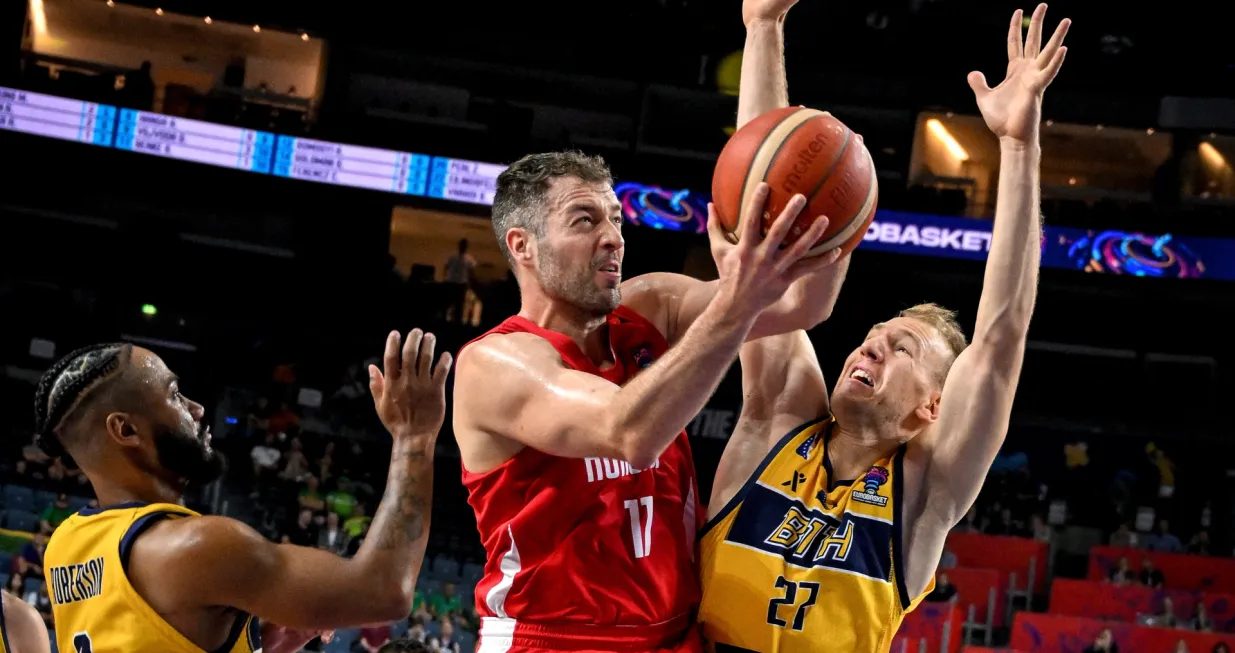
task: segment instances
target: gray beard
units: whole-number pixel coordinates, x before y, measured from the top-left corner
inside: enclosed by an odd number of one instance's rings
[[[542,247],[541,252],[548,256],[538,256],[538,271],[541,285],[547,295],[578,309],[589,316],[596,317],[607,315],[617,308],[621,301],[620,287],[605,291],[597,287],[592,279],[581,274],[573,274],[558,264],[558,260],[554,253],[547,248]]]

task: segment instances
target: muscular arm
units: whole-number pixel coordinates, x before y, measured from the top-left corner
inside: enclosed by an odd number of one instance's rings
[[[3,590],[0,594],[0,598],[3,602],[3,609],[5,632],[10,647],[9,653],[47,653],[51,650],[47,628],[37,611],[23,600]]]
[[[743,401],[741,415],[719,463],[709,504],[709,518],[714,517],[735,495],[782,436],[802,424],[827,414],[829,407],[827,388],[812,344],[804,331],[797,331],[787,334],[768,337],[746,343],[741,350]]]
[[[906,455],[906,503],[912,531],[909,538],[921,538],[910,546],[909,577],[911,588],[923,589],[934,568],[947,531],[958,523],[977,497],[989,468],[1006,437],[1012,404],[1022,365],[1029,324],[1037,293],[1041,227],[1039,209],[1039,147],[1024,148],[1003,146],[994,229],[972,343],[955,361],[943,389],[937,422],[911,442]]]
[[[419,446],[396,438],[385,492],[368,534],[354,558],[348,560],[317,549],[272,543],[240,521],[219,517],[171,519],[158,523],[136,540],[128,574],[141,595],[161,614],[210,606],[229,606],[248,612],[266,621],[297,629],[330,629],[398,620],[410,613],[417,574],[422,562],[429,528],[433,474],[432,455]]]
[[[494,467],[514,453],[495,454],[507,441],[563,457],[611,457],[625,460],[638,469],[651,465],[700,411],[735,358],[753,320],[731,317],[725,301],[712,302],[680,339],[666,354],[622,387],[590,374],[567,368],[553,348],[542,339],[522,333],[489,337],[466,349],[460,359],[455,384],[455,426],[468,470],[477,471]]]

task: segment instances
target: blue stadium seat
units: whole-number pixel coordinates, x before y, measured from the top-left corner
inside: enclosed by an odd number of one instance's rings
[[[39,519],[35,514],[26,510],[15,510],[11,509],[6,512],[4,520],[4,527],[13,530],[32,532],[38,530]]]
[[[10,575],[7,571],[7,566],[5,571],[0,571],[0,588],[8,589],[8,583],[10,579]]]
[[[391,630],[391,635],[392,639],[398,639],[404,636],[410,628],[409,619],[405,618],[393,624]]]
[[[434,578],[421,576],[418,580],[417,586],[425,596],[426,600],[431,594],[440,590],[442,584],[441,581]]]
[[[324,653],[349,653],[352,646],[359,638],[359,629],[343,629],[335,631],[335,635],[331,642],[325,645],[324,649]]]
[[[68,505],[69,509],[75,512],[87,506],[92,499],[88,497],[74,496],[68,496]]]
[[[432,570],[435,577],[444,580],[457,580],[459,576],[460,566],[459,562],[452,558],[446,555],[439,555],[433,561],[432,566]]]
[[[427,637],[433,637],[435,638],[440,637],[441,633],[440,622],[435,619],[426,624],[426,631]]]
[[[16,555],[5,552],[0,552],[0,572],[7,572],[11,567],[12,559]],[[0,587],[4,587],[1,584]]]
[[[459,644],[460,651],[474,651],[476,647],[476,637],[470,632],[456,628],[455,633],[455,639]]]
[[[35,502],[34,490],[27,487],[12,485],[6,485],[3,492],[5,505],[8,510],[16,510],[33,511]]]
[[[461,578],[464,583],[470,585],[475,585],[483,577],[484,569],[483,565],[470,563],[463,566],[461,570]]]
[[[34,494],[34,500],[33,511],[37,513],[41,513],[55,501],[57,495],[55,493],[47,491],[39,491]]]

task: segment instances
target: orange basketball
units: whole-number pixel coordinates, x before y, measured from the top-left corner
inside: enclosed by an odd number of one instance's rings
[[[800,107],[789,107],[768,112],[745,125],[730,138],[718,159],[713,178],[713,201],[721,227],[734,243],[754,190],[760,182],[768,182],[770,191],[763,215],[762,233],[766,234],[772,223],[795,194],[803,194],[809,203],[798,216],[785,243],[794,242],[820,215],[825,216],[831,221],[826,231],[809,252],[813,256],[840,247],[846,255],[861,242],[874,215],[878,197],[878,185],[872,159],[861,138],[829,113]]]

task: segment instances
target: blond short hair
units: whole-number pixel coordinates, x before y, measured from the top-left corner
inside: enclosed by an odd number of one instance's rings
[[[917,320],[926,324],[936,330],[946,343],[951,355],[939,376],[941,384],[946,377],[951,365],[968,344],[967,339],[956,318],[956,312],[933,303],[923,303],[905,309],[899,312],[897,316]]]

